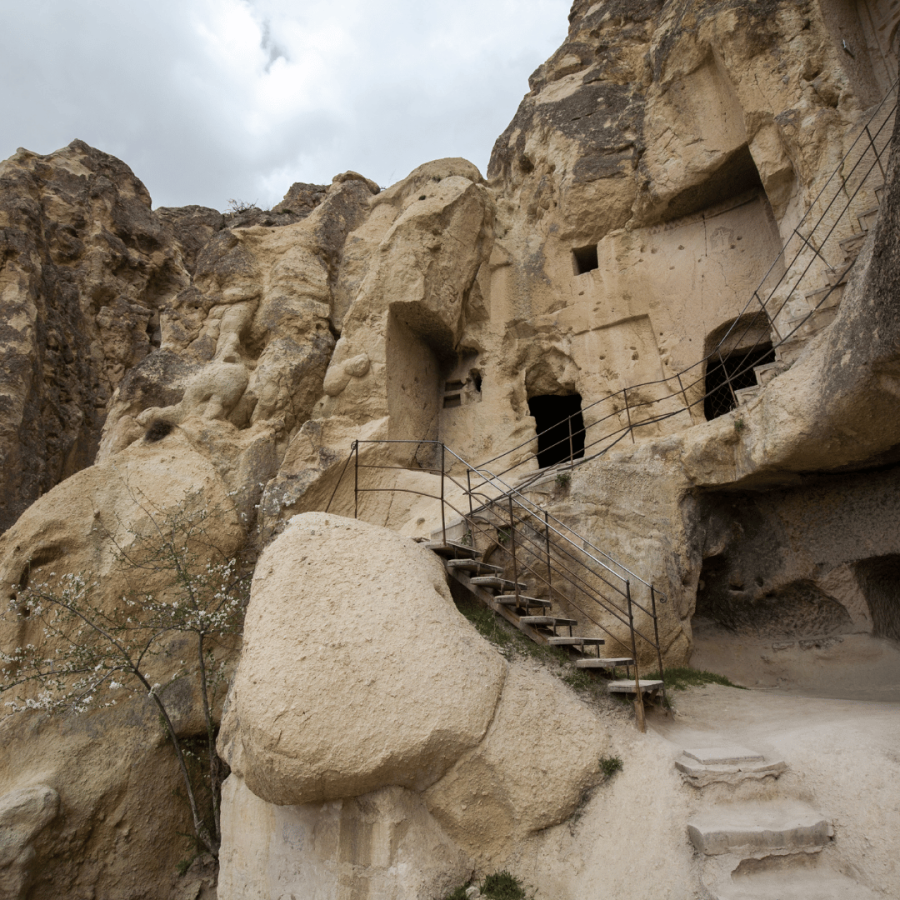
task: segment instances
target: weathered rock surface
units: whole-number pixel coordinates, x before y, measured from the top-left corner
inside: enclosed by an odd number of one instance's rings
[[[217,897],[221,900],[298,896],[333,897],[347,895],[412,900],[428,897],[442,897],[468,880],[474,867],[470,858],[449,839],[429,813],[420,795],[400,787],[389,787],[356,798],[306,806],[275,805],[257,798],[234,773],[224,785],[225,826]]]
[[[595,713],[548,672],[521,662],[511,664],[498,708],[486,737],[478,747],[466,753],[442,779],[425,793],[428,808],[447,833],[472,855],[483,860],[502,858],[504,850],[529,835],[555,825],[569,817],[597,778],[599,758],[606,755],[608,736]]]
[[[691,877],[684,836],[658,809],[687,811],[680,784],[629,771],[593,803],[590,836],[552,827],[574,808],[608,742],[594,717],[556,683],[496,655],[454,611],[438,563],[404,537],[337,517],[291,516],[327,508],[412,535],[428,534],[440,519],[438,465],[459,476],[463,467],[435,450],[438,441],[511,482],[542,467],[536,433],[548,425],[534,400],[578,397],[589,437],[619,430],[619,441],[560,485],[553,474],[528,486],[527,497],[662,592],[659,635],[667,663],[687,661],[695,612],[777,642],[864,633],[900,638],[897,471],[900,322],[896,305],[900,190],[892,163],[879,216],[873,182],[828,239],[839,243],[868,220],[869,236],[832,320],[738,412],[706,422],[707,355],[739,315],[802,217],[896,72],[897,4],[798,3],[791,0],[575,0],[566,42],[531,78],[529,93],[495,147],[486,180],[464,159],[429,162],[386,191],[354,172],[327,185],[295,184],[274,210],[151,209],[149,194],[126,165],[79,142],[46,157],[22,151],[0,165],[0,526],[0,580],[18,584],[27,570],[84,572],[103,579],[100,603],[115,604],[123,589],[103,532],[123,536],[146,521],[136,492],[167,508],[192,491],[213,505],[234,502],[220,537],[234,549],[250,530],[267,548],[255,585],[244,654],[221,739],[233,767],[225,891],[264,896],[314,882],[328,896],[439,894],[475,860],[527,870],[551,856],[573,866],[534,876],[548,894],[577,897],[607,874],[610,890],[666,891]],[[15,861],[0,871],[33,896],[148,897],[146,872],[169,871],[180,853],[170,838],[185,822],[168,798],[177,774],[143,707],[57,724],[37,716],[1,723],[0,795],[44,785],[60,795],[60,815],[16,844]],[[609,855],[622,819],[643,811],[659,877]],[[337,485],[353,440],[409,442],[360,448],[360,494],[353,473]],[[651,770],[668,752],[649,742],[628,755]],[[186,695],[178,704],[179,729],[197,731],[196,704]],[[763,343],[785,332],[781,314],[752,326]],[[672,415],[634,433],[650,401]],[[658,382],[695,366],[677,393]],[[4,623],[4,647],[29,635]],[[610,650],[627,632],[610,620]],[[244,852],[240,821],[255,832]],[[157,896],[173,894],[161,875]],[[447,496],[462,509],[458,485]]]
[[[68,147],[44,158],[23,149],[0,166],[0,295],[2,299],[3,333],[0,348],[0,529],[8,528],[26,507],[62,479],[93,462],[108,400],[124,375],[152,351],[161,305],[189,282],[174,237],[151,212],[149,194],[127,165],[76,140]]]
[[[178,835],[192,829],[186,803],[172,801],[181,779],[172,749],[157,721],[157,714],[143,695],[131,698],[123,691],[117,707],[79,715],[30,712],[0,720],[0,795],[11,803],[36,785],[42,785],[40,809],[49,809],[58,793],[59,815],[32,841],[41,818],[37,813],[13,821],[9,847],[20,847],[5,870],[5,845],[0,842],[0,880],[33,880],[32,893],[4,893],[3,897],[76,897],[91,894],[133,900],[147,897],[147,873],[153,871],[160,897],[175,889],[175,865],[188,854]],[[157,442],[141,441],[111,459],[73,475],[34,503],[0,539],[0,582],[6,586],[50,582],[65,572],[85,574],[98,582],[90,601],[100,614],[113,610],[131,590],[154,591],[161,576],[121,566],[116,545],[128,552],[138,534],[152,534],[151,514],[157,521],[169,511],[212,510],[203,551],[215,546],[228,555],[243,544],[244,532],[217,471],[178,431]],[[203,734],[205,728],[199,697],[194,696],[188,680],[166,688],[173,721],[182,737]],[[52,657],[55,642],[44,638],[40,622],[3,614],[0,618],[0,648],[6,653],[28,642],[42,647]],[[160,684],[166,684],[178,662],[163,651],[185,653],[176,639],[163,646],[148,667]],[[39,862],[29,863],[30,846],[39,849]],[[0,811],[0,834],[5,834],[3,815]]]
[[[473,633],[451,600],[440,561],[424,548],[392,532],[360,522],[321,513],[299,515],[260,558],[246,623],[244,647],[219,740],[223,756],[257,796],[272,803],[295,805],[353,797],[393,785],[421,791],[435,782],[468,750],[480,743],[494,715],[506,673],[505,661]]]
[[[47,785],[16,790],[0,797],[0,889],[4,897],[15,898],[24,897],[31,878],[31,867],[37,854],[31,845],[34,839],[59,813],[59,794]]]

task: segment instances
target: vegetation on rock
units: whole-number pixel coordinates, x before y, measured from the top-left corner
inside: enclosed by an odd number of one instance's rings
[[[210,525],[217,514],[190,496],[176,509],[158,509],[139,499],[147,520],[141,531],[129,526],[127,543],[108,532],[117,563],[134,587],[110,610],[95,600],[97,584],[80,573],[50,573],[47,581],[31,583],[29,566],[1,615],[15,618],[30,640],[8,653],[0,653],[0,694],[13,698],[4,702],[9,714],[38,710],[79,715],[96,708],[117,706],[129,695],[145,695],[155,704],[161,723],[177,757],[198,842],[215,857],[221,840],[220,793],[227,769],[216,754],[216,703],[221,700],[228,648],[222,640],[240,634],[249,593],[250,572],[240,559],[220,553],[210,537]],[[172,684],[187,680],[202,706],[205,734],[199,738],[185,737],[176,725]]]

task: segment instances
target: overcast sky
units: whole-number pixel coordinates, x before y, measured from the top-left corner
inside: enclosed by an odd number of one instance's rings
[[[123,159],[149,188],[155,206],[201,204],[224,210],[230,197],[269,207],[278,202],[294,181],[329,183],[335,174],[353,168],[385,186],[401,179],[419,164],[440,157],[465,156],[485,172],[493,142],[506,127],[527,89],[527,76],[557,48],[566,35],[569,0],[109,0],[32,0],[4,3],[0,31],[0,160],[20,147],[47,154],[77,138]]]

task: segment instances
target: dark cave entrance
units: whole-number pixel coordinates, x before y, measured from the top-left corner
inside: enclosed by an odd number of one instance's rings
[[[583,458],[585,449],[585,433],[581,405],[582,397],[576,393],[571,395],[540,395],[528,399],[529,412],[535,419],[538,438],[538,464],[541,469],[561,463]]]
[[[738,406],[734,393],[745,388],[754,387],[758,384],[754,367],[775,361],[775,354],[770,341],[748,350],[736,350],[723,357],[715,356],[708,360],[705,385],[704,413],[708,421],[728,413]]]

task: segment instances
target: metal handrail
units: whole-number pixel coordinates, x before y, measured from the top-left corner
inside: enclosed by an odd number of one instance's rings
[[[354,459],[354,517],[359,516],[359,495],[363,493],[407,493],[440,501],[442,539],[447,544],[447,508],[460,517],[470,535],[490,533],[478,521],[487,513],[500,516],[501,522],[489,522],[489,527],[498,531],[508,527],[511,546],[508,551],[496,535],[491,539],[505,552],[512,554],[516,598],[520,597],[519,564],[547,588],[551,601],[555,591],[570,606],[618,643],[622,643],[622,637],[616,634],[584,608],[582,598],[587,599],[628,629],[636,678],[639,682],[638,639],[655,651],[660,674],[663,668],[656,600],[665,603],[666,599],[651,583],[639,579],[650,591],[650,607],[644,606],[632,596],[631,581],[612,569],[585,548],[594,546],[544,510],[539,517],[532,508],[535,504],[523,497],[524,503],[517,499],[515,490],[507,490],[493,498],[487,497],[476,507],[472,501],[473,495],[484,496],[477,488],[473,489],[470,480],[473,473],[483,479],[481,473],[441,441],[397,440],[355,440],[325,509],[327,513],[345,477],[350,461]],[[376,463],[360,461],[360,449],[364,446],[425,445],[440,449],[440,466],[428,465],[415,468],[390,462]],[[404,470],[440,474],[440,494],[401,485],[391,487],[369,487],[360,483],[360,469]],[[446,478],[469,499],[468,512],[458,509],[447,495]],[[546,575],[516,558],[516,543],[546,565]],[[447,455],[466,466],[467,484],[463,484],[447,472]],[[653,638],[634,624],[634,606],[653,622]],[[589,578],[597,579],[623,601],[621,606]],[[497,510],[504,505],[508,510],[508,524]],[[575,596],[560,592],[560,579]],[[529,528],[540,535],[539,541],[529,535]],[[612,583],[607,576],[618,579],[624,587]],[[570,533],[582,541],[581,547],[571,539]],[[552,517],[568,534],[551,524]],[[614,564],[628,571],[607,554],[603,553]],[[584,561],[586,559],[599,566],[599,571]],[[635,689],[641,697],[639,683]]]
[[[571,440],[571,434],[585,434],[625,411],[628,422],[590,442],[585,439],[584,456],[576,460],[573,452],[566,463],[573,467],[601,456],[627,436],[634,440],[635,430],[688,412],[710,396],[711,391],[704,391],[691,402],[687,393],[705,381],[710,360],[723,367],[734,352],[749,358],[764,340],[758,336],[750,348],[741,345],[741,339],[758,324],[750,314],[755,308],[764,316],[778,338],[770,344],[772,351],[788,341],[830,297],[839,285],[833,285],[818,302],[783,335],[776,321],[818,260],[828,264],[822,253],[841,223],[854,211],[854,202],[876,169],[884,176],[883,157],[890,147],[889,140],[880,150],[877,142],[896,114],[898,82],[895,82],[864,124],[849,148],[805,212],[740,313],[710,352],[696,363],[666,378],[631,385],[589,404],[569,418],[569,436],[561,438],[544,450],[556,448]],[[680,399],[685,402],[679,408],[635,422],[632,413],[636,410]],[[579,427],[572,420],[605,403],[612,405],[612,411],[595,422]],[[637,402],[629,401],[628,393],[663,385],[670,389],[666,396]],[[485,461],[477,468],[484,468],[532,445],[535,439],[531,438]],[[808,223],[836,180],[838,186],[805,235],[800,229]],[[536,454],[531,453],[523,459],[501,470],[496,477],[505,475],[534,461]],[[733,393],[732,381],[759,363],[748,362],[730,375],[725,371],[726,382]],[[781,264],[785,269],[768,292],[764,286]],[[839,203],[842,194],[847,199],[829,226],[828,216]],[[591,456],[587,450],[613,438],[612,443]],[[700,374],[686,386],[681,378],[698,369]],[[827,230],[815,246],[814,237],[824,222]],[[794,237],[801,242],[785,266]],[[862,170],[862,177],[857,185],[848,189],[848,184]],[[775,298],[786,284],[788,288],[780,305]],[[788,285],[798,263],[802,268],[792,284]],[[871,163],[865,167],[866,154],[875,151]],[[557,424],[537,435],[547,435]],[[846,165],[855,155],[855,159],[848,171]],[[733,349],[722,351],[730,342]],[[803,259],[805,253],[811,254],[808,260]],[[873,126],[882,114],[880,124]]]

